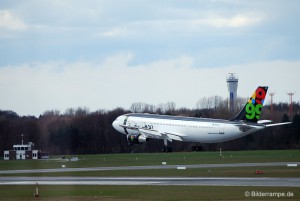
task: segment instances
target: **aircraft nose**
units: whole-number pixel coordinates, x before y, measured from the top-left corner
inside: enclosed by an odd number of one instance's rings
[[[113,121],[112,125],[114,128],[114,129],[118,130],[118,121],[116,120],[114,121]]]

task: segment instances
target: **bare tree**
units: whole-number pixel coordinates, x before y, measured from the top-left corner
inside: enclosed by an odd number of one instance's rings
[[[165,105],[166,112],[170,113],[174,113],[175,109],[176,109],[176,105],[175,102],[167,102]]]
[[[221,105],[222,105],[223,99],[221,96],[214,96],[212,97],[213,101],[213,107],[216,112]]]
[[[131,111],[135,113],[154,113],[156,111],[156,107],[153,105],[141,102],[135,102],[134,104],[133,102],[130,108]]]
[[[199,109],[212,109],[217,110],[217,109],[222,102],[223,100],[223,98],[219,96],[213,96],[211,97],[207,97],[209,98],[204,97],[198,100],[196,104],[196,108]]]
[[[60,115],[60,111],[58,110],[48,110],[44,112],[42,116],[59,116]]]

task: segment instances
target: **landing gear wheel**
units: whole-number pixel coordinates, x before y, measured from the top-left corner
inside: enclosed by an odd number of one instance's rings
[[[164,152],[172,152],[172,147],[170,147],[164,146],[162,150]]]
[[[130,143],[128,144],[130,153],[133,153],[133,144]]]

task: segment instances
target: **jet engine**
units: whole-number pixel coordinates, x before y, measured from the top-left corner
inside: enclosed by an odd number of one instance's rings
[[[129,134],[128,133],[127,138],[128,143],[133,144],[141,144],[146,142],[150,139],[148,137],[147,139],[144,135],[140,134]]]

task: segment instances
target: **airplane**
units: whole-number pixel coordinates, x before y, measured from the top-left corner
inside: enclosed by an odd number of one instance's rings
[[[116,118],[116,119],[112,124],[115,129],[121,133],[127,135],[127,140],[129,145],[138,144],[142,144],[146,142],[150,139],[160,139],[164,140],[164,145],[163,152],[172,152],[172,148],[167,146],[168,141],[172,142],[174,140],[186,142],[205,143],[216,143],[223,142],[239,138],[266,128],[274,126],[278,126],[293,123],[291,122],[287,122],[271,124],[272,120],[259,120],[261,115],[262,108],[264,103],[268,88],[267,86],[259,86],[246,103],[244,107],[233,119],[229,120],[205,118],[186,117],[140,113],[131,113],[122,115]]]

